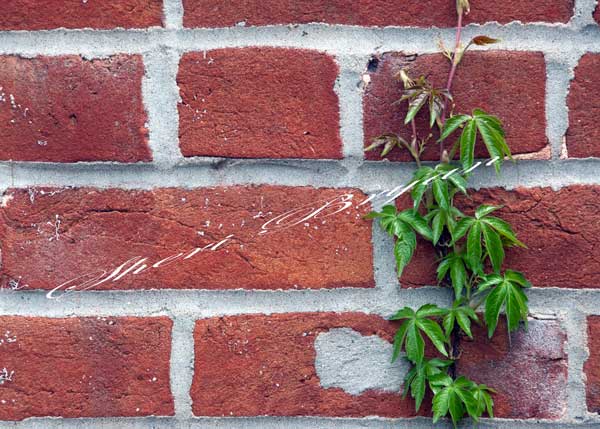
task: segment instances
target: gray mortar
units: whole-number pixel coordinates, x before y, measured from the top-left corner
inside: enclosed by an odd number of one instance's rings
[[[184,29],[182,0],[164,0],[165,29],[131,30],[69,30],[0,32],[0,53],[24,56],[78,54],[86,58],[98,58],[117,53],[143,54],[146,71],[142,87],[155,163],[126,165],[112,162],[68,164],[0,162],[0,189],[48,185],[138,188],[143,189],[174,186],[186,188],[242,184],[271,184],[295,186],[355,187],[370,194],[408,182],[414,167],[408,163],[362,162],[363,131],[361,78],[370,55],[387,51],[437,52],[437,37],[451,44],[453,29],[371,28],[323,24],[215,29]],[[282,160],[229,160],[197,157],[184,160],[177,144],[178,129],[176,72],[179,58],[184,52],[257,45],[314,49],[333,54],[341,70],[335,89],[340,101],[340,131],[345,159],[340,161]],[[419,429],[432,428],[430,419],[389,419],[368,417],[363,419],[304,417],[209,418],[193,417],[189,393],[193,372],[193,331],[195,319],[226,315],[332,311],[336,312],[357,311],[388,317],[401,306],[417,307],[428,302],[446,306],[451,299],[451,291],[438,288],[400,289],[395,274],[391,240],[377,227],[373,232],[375,289],[249,291],[245,290],[221,291],[191,290],[85,292],[57,301],[48,301],[42,291],[0,292],[0,314],[55,317],[115,315],[148,316],[166,315],[174,319],[170,376],[176,415],[168,418],[86,419],[37,418],[19,422],[0,422],[0,428],[56,429],[135,429],[139,428],[266,429],[321,428],[325,429],[376,428]],[[577,0],[573,19],[567,24],[493,24],[467,26],[464,38],[484,33],[503,40],[491,48],[543,52],[547,65],[546,132],[552,148],[552,161],[522,161],[515,165],[508,163],[499,178],[491,168],[479,168],[474,175],[474,187],[549,186],[556,189],[573,184],[600,184],[600,160],[558,160],[568,123],[567,94],[577,60],[586,52],[600,52],[600,30],[592,18],[596,0]],[[479,427],[501,429],[576,429],[600,427],[600,417],[586,412],[583,364],[588,357],[584,317],[600,313],[600,290],[533,289],[528,292],[532,314],[556,314],[562,319],[569,338],[568,408],[561,422],[540,421],[484,420]],[[357,377],[339,378],[336,359],[339,349],[370,357],[389,355],[389,344],[345,330],[336,330],[320,336],[317,342],[318,369],[325,385],[337,385],[355,393],[370,387],[385,386],[388,380]],[[375,366],[385,373],[389,368],[382,362]]]
[[[369,390],[375,390],[387,392],[397,392],[401,390],[404,377],[410,369],[410,364],[401,357],[395,363],[391,363],[392,344],[377,336],[364,336],[358,332],[348,328],[340,328],[319,334],[315,341],[315,349],[316,353],[315,362],[316,373],[323,388],[339,388],[352,395],[358,395]]]

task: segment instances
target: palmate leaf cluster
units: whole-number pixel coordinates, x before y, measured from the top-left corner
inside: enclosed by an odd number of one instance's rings
[[[408,187],[413,205],[403,211],[390,204],[366,216],[371,219],[377,219],[384,230],[395,239],[394,253],[399,277],[414,255],[420,238],[438,249],[437,279],[441,285],[452,288],[455,298],[450,309],[427,304],[415,310],[405,306],[390,318],[400,323],[394,339],[393,360],[406,359],[413,364],[404,381],[404,396],[410,395],[414,398],[416,409],[420,408],[428,390],[433,394],[432,409],[435,423],[445,415],[455,424],[467,414],[475,421],[485,414],[493,418],[493,388],[454,374],[454,361],[457,357],[454,340],[461,334],[473,338],[472,324],[485,324],[489,338],[496,332],[501,313],[505,312],[509,334],[527,323],[528,307],[525,289],[531,286],[523,274],[504,267],[506,250],[512,247],[525,247],[508,222],[497,216],[499,206],[483,205],[467,211],[456,206],[455,198],[462,194],[462,200],[468,200],[468,181],[475,166],[475,148],[478,143],[484,146],[498,173],[504,160],[512,158],[500,119],[476,108],[469,114],[457,114],[445,119],[441,104],[443,99],[452,100],[449,93],[435,89],[422,77],[414,81],[404,75],[405,94],[401,100],[409,105],[405,123],[411,123],[417,114],[427,115],[431,127],[438,126],[440,133],[439,142],[451,142],[449,156],[437,166],[419,166]],[[411,150],[410,145],[397,143],[396,136],[387,134],[384,156],[395,146],[408,148],[417,161],[421,151]],[[492,43],[490,38],[476,40],[473,44]],[[459,155],[460,163],[450,162],[455,154]],[[478,312],[481,306],[484,312],[481,321]],[[376,141],[374,148],[382,144]]]

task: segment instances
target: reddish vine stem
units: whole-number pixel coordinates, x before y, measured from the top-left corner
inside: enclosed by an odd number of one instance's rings
[[[452,63],[447,82],[446,86],[446,90],[450,93],[453,81],[457,68],[459,61],[457,61],[457,57],[461,42],[462,25],[463,13],[461,9],[458,14],[456,30],[455,45],[453,54],[452,59]],[[442,114],[442,123],[445,123],[448,106],[448,99],[444,97],[444,104]],[[440,144],[440,160],[443,161],[444,145],[443,140]]]

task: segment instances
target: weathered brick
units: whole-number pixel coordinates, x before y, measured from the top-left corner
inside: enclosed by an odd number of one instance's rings
[[[0,221],[0,239],[2,254],[2,284],[6,287],[20,283],[22,287],[49,290],[83,274],[107,272],[103,280],[118,267],[135,257],[147,257],[148,268],[137,274],[130,273],[119,279],[114,277],[100,285],[96,289],[248,289],[374,287],[370,222],[361,218],[368,210],[368,203],[358,209],[350,208],[328,218],[341,206],[331,205],[319,216],[294,227],[258,235],[265,222],[291,210],[308,206],[316,209],[346,193],[353,193],[355,202],[366,198],[360,191],[348,189],[320,189],[305,187],[239,186],[189,190],[170,188],[149,191],[87,188],[10,190],[5,193]],[[197,252],[187,259],[193,250],[224,239],[231,234],[235,234],[220,250]],[[150,266],[172,255],[180,255],[154,269]],[[77,285],[94,277],[90,275],[68,286]],[[126,271],[136,260],[123,268],[119,273]]]
[[[81,28],[108,29],[120,27],[125,28],[141,28],[153,26],[160,26],[162,22],[162,0],[121,0],[99,1],[65,0],[11,0],[0,2],[0,30],[45,30],[59,28],[77,29]]]
[[[0,387],[0,420],[20,420],[31,417],[54,416],[78,418],[87,417],[173,415],[174,410],[169,381],[169,368],[172,322],[166,318],[137,318],[129,317],[113,318],[70,318],[58,319],[2,316],[0,320],[0,329],[3,335],[0,344],[0,365],[13,373],[12,381],[5,381]]]
[[[477,382],[493,387],[497,392],[494,396],[495,412],[499,417],[521,419],[558,419],[564,415],[566,408],[568,359],[566,349],[567,336],[558,320],[539,320],[531,319],[527,331],[522,329],[513,334],[509,342],[505,320],[500,322],[492,340],[487,340],[487,329],[474,325],[473,340],[463,337],[460,344],[461,352],[457,367],[457,373],[466,375]]]
[[[510,223],[520,239],[527,245],[528,249],[512,248],[507,251],[505,266],[524,272],[535,287],[590,288],[600,288],[600,274],[597,268],[597,262],[600,257],[600,220],[597,215],[600,209],[600,187],[576,185],[555,191],[550,188],[521,188],[511,191],[497,188],[483,189],[472,194],[473,200],[469,204],[463,199],[459,201],[459,206],[471,215],[474,207],[483,204],[505,206],[495,214]],[[430,243],[421,242],[413,260],[404,272],[401,281],[404,287],[436,284],[435,274],[436,258]],[[404,207],[410,203],[405,199],[399,204]]]
[[[390,0],[361,0],[352,2],[347,0],[236,0],[225,2],[217,0],[184,0],[184,26],[189,27],[220,27],[231,26],[241,23],[254,26],[261,25],[320,22],[332,24],[341,24],[371,26],[385,26],[450,27],[456,25],[456,9],[454,1],[438,0],[423,2],[412,0],[401,2]],[[513,21],[532,22],[568,22],[573,13],[574,0],[562,0],[549,2],[544,0],[521,2],[513,0],[503,2],[501,6],[481,0],[471,0],[472,11],[465,19],[466,23],[482,23],[494,21],[505,23]]]
[[[575,70],[575,77],[571,83],[568,99],[569,115],[569,126],[566,138],[568,156],[573,158],[600,157],[600,147],[597,143],[600,139],[600,130],[598,126],[598,118],[600,114],[600,79],[598,72],[600,65],[600,54],[586,54],[581,59]]]
[[[151,157],[147,142],[148,134],[145,128],[146,114],[142,103],[141,84],[144,68],[141,56],[118,55],[106,59],[86,60],[78,56],[38,57],[30,59],[11,56],[0,56],[0,160],[62,162],[93,161],[116,161],[125,162],[148,161]]]
[[[588,339],[589,357],[584,366],[584,371],[586,376],[587,406],[590,412],[600,413],[600,316],[591,316],[587,318],[588,327],[587,331]]]
[[[198,320],[195,332],[195,373],[191,391],[194,414],[200,416],[300,416],[360,417],[364,416],[409,417],[414,415],[414,404],[409,400],[402,400],[398,393],[376,389],[371,389],[358,394],[351,394],[338,387],[323,388],[314,364],[316,357],[315,340],[320,334],[339,328],[349,328],[364,336],[378,336],[391,343],[397,325],[377,316],[358,313],[294,313],[274,315],[246,315]],[[495,397],[497,417],[530,418],[557,418],[562,414],[565,404],[566,372],[565,335],[557,321],[534,321],[527,334],[521,332],[513,335],[513,347],[509,350],[504,324],[500,324],[497,338],[489,342],[484,332],[477,330],[475,343],[464,342],[459,371],[499,389],[499,394]],[[374,366],[371,371],[382,370]]]
[[[216,156],[246,158],[342,158],[340,133],[338,99],[333,87],[339,70],[331,56],[314,51],[277,48],[243,48],[217,50],[201,53],[190,53],[183,56],[177,78],[182,100],[179,105],[180,125],[180,143],[183,156]]]
[[[269,415],[284,416],[313,415],[339,417],[358,417],[372,415],[391,417],[406,417],[414,415],[414,406],[409,400],[403,401],[399,394],[368,391],[358,395],[351,395],[338,388],[323,389],[316,373],[314,341],[318,335],[331,329],[348,327],[365,335],[380,335],[390,342],[393,335],[393,326],[379,317],[359,314],[307,313],[296,313],[270,316],[263,315],[241,316],[209,319],[198,321],[195,332],[195,372],[191,392],[194,414],[200,416],[252,416]]]
[[[499,117],[504,123],[508,144],[514,154],[531,154],[549,148],[545,132],[545,64],[543,54],[534,52],[492,51],[486,52],[472,51],[466,54],[457,71],[452,90],[455,97],[455,113],[470,113],[475,108],[480,108]],[[365,147],[370,145],[374,137],[391,132],[398,133],[410,140],[410,128],[403,125],[407,110],[406,103],[392,104],[402,96],[402,84],[394,77],[402,68],[407,68],[411,76],[427,75],[432,84],[441,88],[445,87],[450,65],[449,61],[439,53],[419,56],[407,56],[401,53],[387,53],[373,59],[371,65],[377,68],[369,73],[370,79],[363,98]],[[439,146],[436,141],[439,134],[435,131],[422,158],[428,160],[439,160]],[[417,117],[418,132],[422,138],[430,133],[427,112],[425,108]],[[386,157],[391,160],[413,160],[405,150],[395,149]],[[480,141],[476,147],[476,157],[488,156],[484,146]],[[366,152],[367,159],[380,160],[379,151]],[[548,157],[546,150],[536,157]]]

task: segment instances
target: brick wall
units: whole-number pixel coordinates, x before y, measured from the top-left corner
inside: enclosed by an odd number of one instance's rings
[[[400,91],[391,76],[403,65],[428,74],[434,82],[443,79],[448,65],[436,51],[439,36],[451,44],[454,0],[265,1],[243,0],[9,0],[0,3],[0,378],[0,428],[245,428],[430,428],[429,409],[415,417],[414,404],[399,394],[406,365],[389,362],[394,325],[385,319],[400,307],[450,303],[450,291],[435,287],[432,254],[422,245],[401,279],[395,276],[391,241],[377,227],[362,219],[366,205],[264,236],[253,234],[274,215],[350,192],[358,199],[406,183],[414,167],[401,152],[392,154],[390,163],[362,153],[373,135],[397,130],[402,110],[390,106]],[[454,83],[460,108],[484,107],[506,122],[508,142],[521,161],[506,165],[501,176],[483,167],[474,172],[474,201],[461,201],[465,208],[483,202],[504,205],[502,216],[511,221],[529,249],[510,251],[508,260],[532,280],[530,329],[507,338],[502,328],[491,342],[479,331],[474,342],[464,338],[458,371],[496,388],[497,421],[484,421],[480,427],[522,429],[600,427],[600,91],[600,9],[594,0],[546,0],[491,2],[473,0],[464,39],[481,33],[503,39],[501,44],[468,53]],[[57,300],[45,298],[50,289],[75,277],[82,292],[71,291]],[[200,252],[230,235],[236,238],[218,251]],[[121,263],[120,278],[93,284]]]

